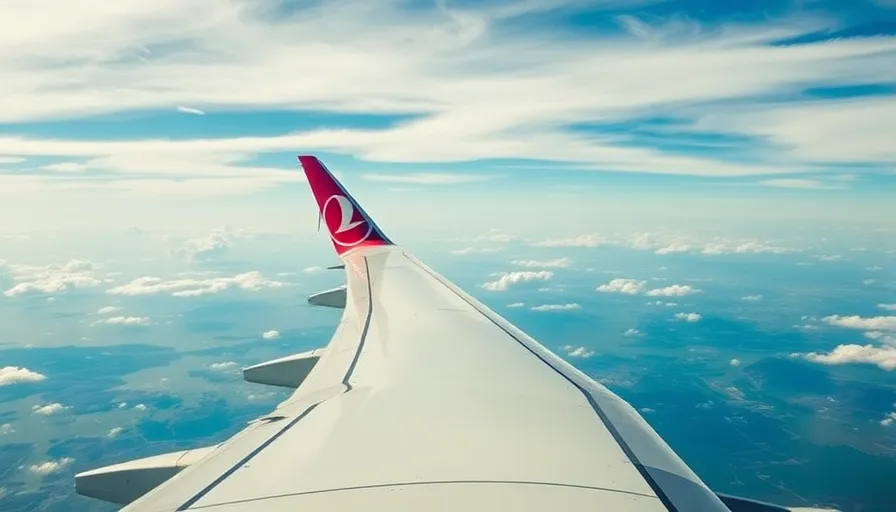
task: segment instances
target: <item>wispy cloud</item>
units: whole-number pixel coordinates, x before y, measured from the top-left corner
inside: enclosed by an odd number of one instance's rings
[[[579,304],[575,303],[568,303],[564,304],[546,304],[532,307],[531,310],[534,311],[544,312],[557,311],[564,311],[581,310],[582,308]]]
[[[467,247],[459,249],[451,250],[451,254],[456,255],[486,254],[491,253],[497,252],[503,249],[499,247],[485,247],[481,248],[473,247]]]
[[[590,350],[583,346],[564,345],[562,348],[568,356],[576,358],[588,358],[594,355],[595,353],[594,351]]]
[[[151,319],[148,317],[126,316],[114,316],[95,321],[92,325],[103,325],[101,324],[110,325],[133,326],[145,326],[150,324]]]
[[[532,268],[568,268],[572,266],[572,259],[565,257],[558,258],[547,260],[516,260],[512,261],[513,265]]]
[[[107,294],[134,296],[168,293],[177,297],[193,297],[219,293],[229,289],[239,289],[249,291],[258,291],[266,289],[279,288],[286,285],[281,282],[268,279],[257,271],[243,273],[232,277],[216,277],[204,279],[181,279],[167,280],[157,277],[142,277],[120,286],[114,287],[106,291]]]
[[[689,313],[676,313],[674,316],[675,319],[691,323],[697,322],[702,319],[702,315],[698,313],[691,312]]]
[[[205,111],[195,108],[183,106],[178,106],[176,110],[179,112],[188,114],[199,115],[205,115]]]
[[[280,332],[276,330],[269,330],[262,333],[262,338],[268,340],[276,339],[280,338]]]
[[[368,181],[391,183],[413,184],[422,185],[447,185],[471,183],[475,183],[493,180],[499,177],[495,175],[475,174],[426,173],[410,173],[406,174],[364,174],[360,176]]]
[[[35,414],[43,415],[47,416],[56,414],[68,409],[70,408],[60,403],[50,403],[43,405],[34,405],[32,408],[32,412]]]
[[[773,179],[763,180],[758,183],[770,187],[815,190],[839,190],[847,188],[844,183],[830,183],[814,179],[798,178],[782,178],[778,179]]]
[[[64,457],[59,459],[47,461],[29,466],[29,471],[35,474],[43,476],[59,472],[72,464],[76,460],[70,457]]]

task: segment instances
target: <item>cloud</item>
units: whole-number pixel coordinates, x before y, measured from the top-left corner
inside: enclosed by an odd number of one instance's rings
[[[482,248],[468,247],[464,247],[466,248],[456,249],[451,251],[450,250],[451,254],[458,255],[483,254],[492,253],[497,252],[503,249],[499,247],[488,247]]]
[[[84,288],[100,286],[103,282],[95,276],[94,271],[99,267],[92,262],[81,260],[71,260],[64,265],[53,264],[45,266],[37,266],[13,264],[7,266],[9,272],[13,275],[13,279],[17,284],[4,292],[4,296],[11,297],[34,293],[52,294],[66,291],[72,288]]]
[[[673,285],[663,288],[648,290],[644,295],[651,296],[660,296],[664,297],[681,296],[690,295],[701,291],[688,285]]]
[[[369,181],[391,183],[413,184],[424,185],[445,185],[475,183],[493,180],[498,177],[496,175],[474,174],[427,173],[410,173],[406,174],[362,174],[361,178]]]
[[[729,363],[730,365],[731,366],[736,367],[741,365],[741,361],[740,360],[736,358],[732,358]]]
[[[172,254],[184,256],[189,261],[206,260],[224,253],[232,247],[233,243],[233,234],[220,230],[211,233],[207,236],[188,239],[184,244],[184,246],[173,250]]]
[[[227,361],[225,362],[213,363],[209,365],[209,368],[213,370],[218,370],[222,371],[239,367],[238,363],[231,361]]]
[[[8,366],[0,368],[0,386],[4,386],[24,382],[33,382],[45,380],[46,376],[23,367]]]
[[[874,340],[888,345],[896,347],[896,335],[890,335],[880,331],[867,331],[862,334],[868,339]]]
[[[886,304],[882,303],[877,305],[878,308],[888,311],[896,311],[896,304]]]
[[[557,259],[543,260],[516,260],[512,261],[513,265],[532,268],[568,268],[572,266],[572,260],[566,257],[555,258]]]
[[[135,410],[142,412],[147,410],[147,406],[144,404],[140,403],[133,406],[134,411]]]
[[[700,321],[702,319],[702,315],[698,313],[676,313],[674,317],[675,319],[684,321],[692,323]]]
[[[758,183],[771,187],[815,190],[836,190],[847,188],[843,183],[830,183],[814,179],[796,178],[782,178],[778,179],[773,179],[763,180]]]
[[[802,357],[809,361],[822,364],[831,365],[854,364],[870,364],[875,365],[884,370],[891,371],[896,369],[896,347],[889,346],[877,347],[871,345],[843,344],[836,347],[829,353],[822,353],[812,352],[805,354],[792,354],[797,357]]]
[[[36,414],[45,415],[51,415],[56,414],[70,408],[59,403],[50,403],[45,405],[34,405],[32,408],[32,412]]]
[[[764,297],[760,294],[755,294],[757,295],[751,295],[743,296],[742,295],[741,300],[746,301],[759,301]]]
[[[828,262],[838,261],[842,259],[842,255],[818,255],[814,257],[819,261]]]
[[[145,326],[150,324],[150,317],[124,316],[116,316],[102,319],[95,322],[91,325],[98,325],[102,324],[111,325],[136,326]]]
[[[516,303],[511,303],[506,305],[507,308],[520,308],[525,306],[526,305],[522,302],[514,302]]]
[[[5,424],[0,425],[0,435],[4,435],[8,434],[15,433],[15,430],[12,424],[8,423],[3,423]]]
[[[861,317],[856,315],[849,316],[831,315],[823,318],[822,320],[831,325],[847,328],[868,330],[885,331],[896,331],[896,316]]]
[[[175,109],[179,112],[188,114],[199,115],[205,115],[205,111],[195,108],[183,106],[179,106]]]
[[[646,286],[646,281],[642,281],[626,278],[616,278],[605,284],[597,286],[596,290],[600,292],[611,293],[620,293],[634,295],[639,294]]]
[[[628,337],[634,337],[639,336],[642,334],[638,329],[632,328],[628,328],[623,334],[623,336]]]
[[[21,163],[26,161],[26,159],[21,157],[7,156],[0,155],[0,165],[9,164],[14,164]]]
[[[56,460],[52,460],[29,466],[29,469],[32,473],[43,476],[59,472],[73,463],[75,459],[68,457],[64,457]]]
[[[55,172],[70,173],[81,172],[89,169],[91,167],[86,164],[75,162],[58,162],[60,163],[49,164],[41,167],[41,169]]]
[[[896,412],[889,412],[879,423],[883,426],[889,426],[895,423],[896,421]],[[893,405],[896,406],[896,404]]]
[[[596,353],[582,346],[578,346],[566,345],[561,348],[571,357],[586,358],[593,356]]]
[[[498,279],[494,281],[483,283],[482,288],[491,291],[505,291],[511,286],[521,283],[535,281],[549,281],[553,276],[553,272],[549,271],[515,271],[502,273]]]
[[[542,247],[597,247],[611,244],[608,240],[596,234],[586,234],[568,238],[544,240],[532,243],[533,246]]]
[[[124,431],[124,427],[114,427],[108,431],[106,435],[110,438],[114,438],[118,436]]]
[[[276,339],[280,338],[280,332],[276,330],[270,330],[263,333],[262,334],[262,338],[265,339],[269,340]]]
[[[142,277],[134,280],[127,284],[108,289],[106,293],[116,295],[136,296],[163,293],[169,293],[173,296],[182,297],[193,297],[218,293],[230,289],[235,288],[247,291],[258,291],[266,289],[279,288],[286,285],[282,282],[266,279],[258,270],[239,274],[233,277],[218,277],[203,279],[195,279],[187,278],[183,279],[167,280],[157,277]]]
[[[124,308],[113,306],[108,306],[100,308],[96,313],[96,314],[100,315],[112,313],[122,310]]]
[[[582,309],[580,305],[576,303],[567,303],[565,304],[548,304],[536,306],[531,308],[532,311],[538,311],[542,312],[547,311],[561,311],[580,310]]]
[[[307,273],[309,274],[322,272],[326,270],[324,267],[320,266],[312,266],[304,268],[302,272]]]

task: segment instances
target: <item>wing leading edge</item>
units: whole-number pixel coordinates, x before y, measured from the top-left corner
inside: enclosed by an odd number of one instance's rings
[[[229,511],[363,508],[367,510],[451,510],[506,509],[623,510],[640,512],[729,510],[629,405],[411,255],[392,243],[315,157],[299,157],[336,250],[344,262],[347,279],[342,319],[332,338],[292,396],[271,412],[126,508],[135,512],[207,509]]]

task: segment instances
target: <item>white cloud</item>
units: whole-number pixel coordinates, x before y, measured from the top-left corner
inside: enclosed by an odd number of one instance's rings
[[[15,430],[12,424],[8,423],[3,423],[5,424],[0,425],[0,435],[3,435],[15,433]]]
[[[862,363],[875,365],[882,369],[890,371],[896,369],[896,347],[889,346],[877,347],[870,345],[845,344],[835,347],[830,353],[820,353],[812,352],[805,354],[794,354],[794,356],[802,357],[810,361],[822,364],[833,365]]]
[[[256,291],[283,287],[284,283],[267,279],[258,271],[253,271],[240,274],[233,277],[216,277],[204,279],[184,279],[166,280],[156,277],[142,277],[134,280],[127,284],[115,287],[105,291],[109,294],[134,296],[164,293],[169,293],[173,296],[184,297],[192,297],[218,293],[233,288],[249,291]]]
[[[463,7],[402,10],[403,1],[373,7],[364,2],[325,2],[272,17],[267,4],[248,0],[159,1],[148,7],[137,3],[121,6],[57,0],[43,7],[58,14],[52,23],[35,23],[44,13],[24,1],[1,21],[0,76],[17,78],[0,83],[0,97],[16,97],[0,114],[0,122],[10,123],[209,104],[248,109],[297,108],[376,113],[419,112],[424,116],[385,128],[344,129],[327,127],[279,136],[186,140],[88,141],[32,139],[10,136],[0,138],[1,154],[81,156],[103,171],[141,174],[183,172],[220,176],[233,173],[220,188],[195,183],[156,187],[173,194],[180,186],[211,193],[254,189],[241,181],[294,180],[299,173],[240,165],[258,153],[291,150],[297,147],[346,153],[372,161],[458,161],[504,157],[561,160],[599,169],[724,175],[798,171],[820,163],[892,161],[892,99],[817,100],[807,104],[756,99],[792,95],[809,84],[892,83],[894,73],[886,60],[894,45],[892,36],[833,39],[822,44],[773,45],[769,42],[835,30],[838,20],[806,15],[708,27],[673,19],[648,23],[633,16],[618,18],[626,34],[595,32],[571,41],[555,35],[555,27],[526,23],[526,30],[502,29],[522,16],[562,7],[573,2],[468,3]],[[750,154],[758,162],[747,164],[632,145],[625,137],[583,137],[562,128],[580,121],[632,119],[658,112],[679,120],[681,130],[734,132],[768,141]],[[248,76],[274,77],[254,87],[235,87]],[[293,66],[294,55],[309,55],[301,67]],[[132,191],[150,186],[123,182]],[[197,26],[195,12],[203,12],[203,23]]]
[[[698,313],[675,313],[675,319],[693,323],[693,322],[697,322],[702,319],[702,315]]]
[[[503,249],[498,247],[486,247],[482,248],[470,247],[464,247],[466,248],[456,249],[451,251],[450,250],[451,254],[458,255],[483,254],[492,253],[497,252]]]
[[[757,295],[751,295],[743,296],[742,295],[741,300],[746,301],[759,301],[764,297],[760,294],[755,294]]]
[[[304,268],[302,272],[311,274],[312,273],[317,273],[322,272],[326,270],[324,267],[320,266],[312,266]]]
[[[532,268],[568,268],[572,266],[572,260],[566,257],[555,258],[557,259],[543,260],[516,260],[512,261],[513,265]]]
[[[640,293],[646,286],[646,281],[642,281],[626,278],[616,278],[605,284],[601,285],[596,288],[597,291],[609,293],[620,293],[634,295]]]
[[[868,339],[875,340],[888,345],[896,347],[896,335],[890,335],[880,331],[867,331],[862,334]]]
[[[108,306],[100,308],[96,313],[96,314],[100,315],[112,313],[122,310],[124,308],[113,306]]]
[[[882,303],[877,305],[878,308],[888,311],[896,311],[896,304],[886,304]]]
[[[835,190],[847,188],[844,183],[831,183],[814,179],[796,178],[781,178],[779,179],[773,179],[763,180],[758,183],[772,187],[817,190]]]
[[[815,259],[820,260],[818,261],[829,262],[838,261],[842,259],[842,255],[834,254],[836,255],[831,255],[821,254],[823,255],[819,255],[815,256]]]
[[[232,234],[221,230],[213,232],[206,236],[189,239],[185,242],[183,247],[178,248],[172,251],[173,254],[185,256],[188,261],[203,260],[225,253],[233,245]]]
[[[506,305],[507,308],[520,308],[525,306],[526,305],[522,302],[514,302],[516,303],[511,303]]]
[[[110,438],[114,438],[120,435],[124,430],[124,428],[120,427],[114,427],[108,431],[106,435]]]
[[[582,346],[577,346],[568,345],[561,347],[570,357],[588,358],[594,355],[595,353]]]
[[[142,412],[147,410],[147,406],[144,404],[140,403],[135,405],[134,405],[133,409]]]
[[[179,106],[175,109],[179,112],[188,114],[199,115],[205,115],[205,111],[195,108],[183,106]]]
[[[213,363],[209,365],[209,368],[213,370],[217,370],[221,371],[230,370],[238,367],[239,366],[236,362],[230,361],[225,362]]]
[[[553,276],[553,272],[549,271],[514,271],[502,273],[498,279],[490,282],[484,283],[481,288],[491,291],[506,291],[510,286],[524,282],[539,281],[545,281],[550,280]]]
[[[741,361],[740,360],[736,358],[732,358],[730,361],[730,366],[736,367],[741,365]]]
[[[56,172],[69,173],[85,171],[90,168],[89,165],[76,162],[58,162],[60,163],[49,164],[41,167],[41,169]]]
[[[80,288],[95,287],[101,285],[102,281],[95,276],[94,271],[99,267],[89,261],[79,260],[72,260],[63,265],[53,264],[45,266],[37,266],[13,264],[7,265],[8,270],[17,284],[4,292],[4,296],[11,297],[32,293],[40,293],[49,294],[63,292],[71,288]]]
[[[142,326],[150,325],[150,317],[124,316],[116,316],[102,319],[95,322],[91,325],[98,325],[102,324],[109,325]]]
[[[26,160],[25,158],[19,157],[0,155],[0,165],[9,164],[15,164],[25,162]]]
[[[276,330],[270,330],[263,333],[262,334],[262,338],[267,340],[278,339],[280,336],[280,332]]]
[[[568,238],[553,239],[535,242],[531,245],[539,247],[597,247],[603,245],[607,245],[611,243],[609,240],[596,234],[586,234]]]
[[[32,407],[32,412],[36,414],[45,415],[51,415],[56,414],[70,408],[60,403],[51,403],[43,405],[36,405]]]
[[[23,367],[8,366],[0,368],[0,386],[4,386],[24,382],[31,382],[40,381],[46,379],[46,376]]]
[[[56,473],[64,469],[73,463],[75,459],[68,457],[64,457],[57,460],[52,460],[29,466],[31,472],[42,476]]]
[[[661,296],[665,297],[680,296],[685,296],[700,292],[700,290],[687,285],[672,285],[664,288],[648,290],[644,295],[651,296]]]
[[[628,328],[623,334],[623,336],[628,337],[634,337],[639,336],[642,334],[638,329],[632,328]]]
[[[896,412],[889,412],[879,423],[883,426],[889,426],[895,423],[896,421]]]
[[[409,173],[407,174],[362,174],[361,178],[368,181],[394,183],[428,185],[448,185],[455,184],[476,183],[496,179],[496,175],[474,174],[424,173]]]
[[[559,311],[580,310],[582,309],[580,305],[576,303],[567,303],[565,304],[548,304],[536,306],[531,308],[532,311],[538,311],[542,312],[547,311]]]
[[[822,320],[831,325],[847,328],[868,330],[887,331],[896,331],[896,316],[861,317],[856,315],[848,316],[832,315],[823,318]]]

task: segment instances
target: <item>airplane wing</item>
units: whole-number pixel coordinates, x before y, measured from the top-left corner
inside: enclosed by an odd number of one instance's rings
[[[227,441],[208,448],[153,457],[77,475],[77,492],[129,505],[123,510],[135,512],[187,511],[404,510],[586,510],[649,512],[720,512],[729,510],[628,403],[585,375],[390,240],[317,158],[301,155],[301,162],[335,248],[344,265],[348,283],[317,299],[322,305],[345,308],[342,319],[327,347],[246,368],[246,380],[297,388],[290,398]]]

